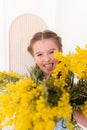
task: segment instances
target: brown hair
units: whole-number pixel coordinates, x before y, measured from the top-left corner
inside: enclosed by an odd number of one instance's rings
[[[39,32],[35,33],[31,40],[30,39],[30,44],[27,49],[29,53],[33,56],[33,44],[39,40],[44,39],[51,39],[55,40],[55,41],[57,44],[60,51],[62,51],[62,48],[61,37],[58,36],[55,32],[48,30],[44,30],[43,32]]]

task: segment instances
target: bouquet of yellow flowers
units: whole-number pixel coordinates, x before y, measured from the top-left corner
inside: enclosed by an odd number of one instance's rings
[[[30,73],[31,77],[26,76],[22,76],[16,73],[12,72],[0,72],[0,128],[14,124],[14,130],[53,130],[55,127],[55,122],[62,118],[67,121],[66,122],[66,127],[72,130],[74,126],[71,120],[71,115],[75,109],[82,112],[87,118],[87,45],[85,49],[83,49],[78,46],[77,45],[76,52],[74,53],[68,53],[68,54],[64,56],[64,55],[58,52],[54,53],[55,57],[59,62],[53,72],[52,75],[46,76],[48,77],[43,78],[42,73],[37,66],[31,68]]]

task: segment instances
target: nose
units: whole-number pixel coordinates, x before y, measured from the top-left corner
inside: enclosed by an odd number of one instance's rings
[[[47,62],[51,60],[51,57],[49,55],[45,55],[44,57],[44,61]]]

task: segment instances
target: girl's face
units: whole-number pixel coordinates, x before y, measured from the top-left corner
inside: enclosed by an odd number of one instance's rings
[[[43,39],[41,40],[40,40],[34,43],[33,46],[33,53],[34,59],[39,68],[46,74],[51,74],[53,70],[58,62],[54,57],[54,52],[55,50],[59,51],[58,47],[54,41],[55,40],[49,39]]]

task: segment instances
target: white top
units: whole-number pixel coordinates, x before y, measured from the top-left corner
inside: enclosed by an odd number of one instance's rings
[[[87,127],[85,127],[78,123],[78,124],[82,129],[83,130],[87,130]]]
[[[6,127],[5,127],[1,130],[14,130],[14,127],[12,126],[8,126]]]

